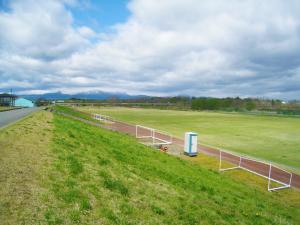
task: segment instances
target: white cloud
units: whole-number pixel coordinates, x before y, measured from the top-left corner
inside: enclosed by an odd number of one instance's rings
[[[180,94],[226,96],[231,95],[300,98],[300,78],[300,3],[295,0],[286,1],[282,0],[261,1],[257,0],[230,0],[226,1],[214,0],[163,0],[132,0],[128,6],[132,14],[126,23],[115,25],[113,33],[97,34],[87,25],[74,29],[72,14],[66,8],[63,1],[40,1],[26,0],[24,1],[12,1],[10,12],[0,12],[0,37],[0,77],[19,82],[33,82],[28,91],[32,92],[43,89],[68,91],[109,90],[117,90],[135,94]],[[74,1],[66,3],[75,5],[80,3]]]
[[[55,59],[61,57],[66,57],[73,52],[79,50],[81,45],[84,47],[88,42],[81,33],[87,33],[87,28],[79,28],[77,32],[72,26],[73,19],[71,13],[66,10],[63,4],[59,1],[54,0],[50,1],[39,1],[29,0],[23,1],[19,0],[10,2],[11,11],[0,13],[0,42],[2,51],[11,52],[20,55],[24,55],[28,57],[44,59]],[[92,32],[89,28],[89,32],[92,33]]]
[[[84,27],[79,27],[78,30],[78,32],[82,37],[91,38],[96,36],[96,33],[91,29],[87,27],[83,26]]]

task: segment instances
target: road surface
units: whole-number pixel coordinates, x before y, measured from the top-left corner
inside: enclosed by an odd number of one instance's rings
[[[14,110],[7,111],[1,112],[0,113],[0,128],[4,127],[21,119],[26,116],[35,111],[40,110],[40,108],[36,107],[32,108],[25,108]]]

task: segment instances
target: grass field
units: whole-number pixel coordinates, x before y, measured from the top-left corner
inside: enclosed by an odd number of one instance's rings
[[[43,217],[40,215],[45,209],[41,194],[48,189],[43,184],[49,164],[54,160],[51,157],[50,144],[53,132],[52,114],[43,112],[38,112],[15,124],[0,130],[0,224],[39,224]]]
[[[275,162],[279,164],[286,165],[300,171],[300,118],[254,115],[247,115],[235,113],[200,112],[186,111],[177,111],[149,109],[117,108],[101,107],[103,108],[81,107],[78,109],[88,112],[96,112],[109,115],[117,119],[135,124],[141,124],[167,131],[178,137],[182,138],[185,131],[194,131],[200,133],[200,142],[255,157]]]
[[[0,131],[0,221],[4,224],[299,224],[300,218],[300,196],[297,190],[286,190],[276,193],[270,193],[265,190],[265,180],[255,177],[259,182],[246,179],[245,174],[238,171],[230,175],[219,174],[214,169],[201,166],[202,162],[213,158],[198,157],[192,162],[161,153],[137,143],[135,139],[126,135],[92,126],[57,115],[53,115],[47,112],[38,112],[26,119]],[[240,181],[245,178],[245,183]]]
[[[19,109],[23,107],[14,107],[4,106],[0,106],[0,112],[3,111],[4,111],[15,109]]]
[[[12,108],[13,107],[0,106],[0,112],[3,111],[5,111]]]

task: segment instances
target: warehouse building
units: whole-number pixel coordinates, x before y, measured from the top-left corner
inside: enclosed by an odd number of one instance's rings
[[[2,94],[0,94],[0,106],[15,106],[15,102],[17,98],[17,96],[15,95],[4,93]]]
[[[0,94],[0,106],[15,107],[29,107],[27,108],[33,107],[35,106],[34,102],[31,101],[27,99],[19,97],[15,95],[4,93],[5,94]]]
[[[35,106],[33,102],[27,99],[23,98],[17,98],[15,101],[15,105],[13,106],[20,107],[26,107],[30,108]]]

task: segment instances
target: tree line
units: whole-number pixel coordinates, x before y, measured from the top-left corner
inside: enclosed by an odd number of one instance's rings
[[[300,101],[289,101],[287,102],[277,99],[249,98],[232,97],[222,98],[200,97],[176,96],[174,97],[146,97],[134,99],[119,99],[116,97],[112,97],[106,100],[100,100],[78,99],[73,98],[64,100],[65,103],[85,105],[89,105],[91,104],[95,106],[107,105],[118,106],[134,107],[151,108],[163,109],[184,110],[205,110],[238,111],[266,111],[272,113],[286,114],[293,115],[300,115]],[[51,100],[39,99],[38,98],[37,105],[46,105],[51,103]]]
[[[122,103],[124,106],[127,102],[128,106],[150,108],[170,109],[189,110],[211,110],[234,111],[265,111],[284,114],[300,114],[300,101],[291,101],[287,102],[277,99],[250,98],[231,97],[223,98],[201,97],[195,97],[177,96],[175,97],[153,97],[137,99],[123,100],[122,101],[114,99],[113,101],[115,104]]]

